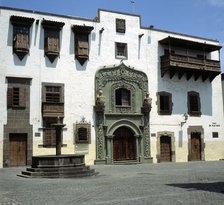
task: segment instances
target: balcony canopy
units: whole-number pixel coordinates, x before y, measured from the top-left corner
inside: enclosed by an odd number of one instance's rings
[[[202,50],[206,52],[212,52],[218,50],[219,50],[223,47],[222,46],[211,44],[207,44],[205,41],[204,43],[193,41],[178,38],[170,37],[170,36],[168,37],[163,39],[158,42],[162,45],[165,45],[177,47],[186,48],[194,50]]]

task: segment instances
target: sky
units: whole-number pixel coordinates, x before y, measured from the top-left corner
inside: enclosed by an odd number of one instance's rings
[[[51,13],[58,14],[88,18],[96,18],[98,9],[103,9],[136,14],[141,16],[142,26],[148,26],[152,25],[156,28],[196,36],[217,40],[224,46],[224,0],[0,0],[0,6],[5,6],[15,8],[26,9]],[[221,51],[222,70],[224,73],[224,47]]]

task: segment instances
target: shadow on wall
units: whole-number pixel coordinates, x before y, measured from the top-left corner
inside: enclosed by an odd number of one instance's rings
[[[176,187],[180,188],[187,189],[187,191],[194,191],[199,190],[203,191],[214,192],[224,194],[224,182],[215,182],[209,183],[210,182],[206,183],[193,183],[177,184],[165,184],[169,186]]]

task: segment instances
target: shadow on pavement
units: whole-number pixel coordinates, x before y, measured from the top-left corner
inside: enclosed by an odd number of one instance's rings
[[[166,184],[166,185],[180,188],[187,189],[187,191],[191,191],[200,190],[204,191],[220,193],[224,194],[224,182],[215,182],[211,183],[193,183],[177,184]]]

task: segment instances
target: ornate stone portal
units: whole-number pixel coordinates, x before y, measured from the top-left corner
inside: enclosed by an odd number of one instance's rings
[[[138,163],[152,162],[150,151],[150,144],[149,115],[151,108],[151,99],[148,93],[148,80],[146,74],[142,72],[126,66],[123,63],[118,66],[103,68],[96,73],[95,80],[95,88],[96,102],[94,107],[96,115],[96,157],[95,164],[104,164],[125,163],[129,162]]]

